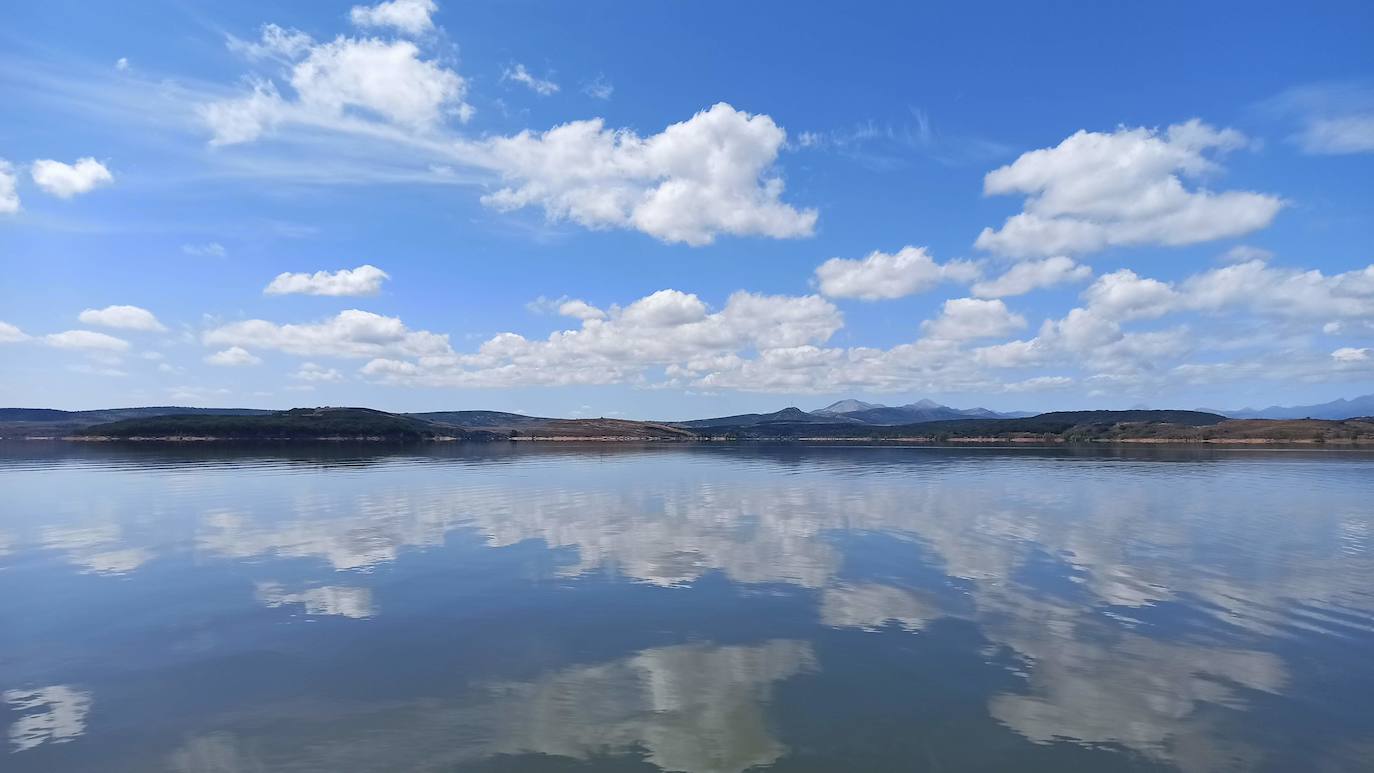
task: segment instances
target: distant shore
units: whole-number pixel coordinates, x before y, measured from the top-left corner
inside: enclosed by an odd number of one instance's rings
[[[1374,446],[1374,416],[1345,419],[1232,419],[1209,412],[1174,410],[1068,411],[1017,417],[948,419],[898,424],[869,423],[790,408],[770,414],[753,414],[678,422],[659,422],[601,418],[577,419],[544,418],[484,411],[457,411],[421,414],[399,414],[362,408],[316,407],[274,412],[176,412],[194,409],[128,409],[79,415],[61,412],[16,410],[8,423],[0,423],[0,437],[49,439],[76,442],[199,443],[236,441],[295,442],[414,442],[677,443],[782,442],[842,444],[933,445],[1049,445],[1072,444],[1227,445]]]
[[[1178,437],[1117,438],[1011,437],[826,437],[822,436],[725,438],[719,437],[557,436],[523,436],[474,439],[454,436],[440,436],[414,439],[377,436],[343,436],[239,437],[217,436],[82,436],[46,436],[0,437],[0,440],[90,443],[241,443],[245,442],[304,443],[378,443],[411,444],[465,442],[476,443],[598,443],[617,444],[770,443],[896,445],[1150,445],[1211,445],[1251,446],[1274,445],[1333,446],[1357,448],[1374,447],[1374,438],[1200,438]]]

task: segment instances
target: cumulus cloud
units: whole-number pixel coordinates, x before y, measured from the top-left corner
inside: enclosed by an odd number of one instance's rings
[[[1207,153],[1222,153],[1245,146],[1247,138],[1233,129],[1218,130],[1195,119],[1160,132],[1144,128],[1121,128],[1111,133],[1078,131],[1055,147],[1026,152],[1014,162],[986,174],[983,187],[986,195],[1026,194],[1024,211],[1008,219],[1000,230],[984,229],[976,241],[977,248],[1016,257],[1088,252],[1114,246],[1150,244],[1181,245],[1242,235],[1268,226],[1283,205],[1279,197],[1246,191],[1213,192],[1204,188],[1189,189],[1182,180],[1199,178],[1220,170]]]
[[[336,382],[344,380],[343,374],[336,369],[324,367],[312,362],[307,362],[302,364],[291,377],[298,380],[308,382]]]
[[[455,351],[444,335],[408,329],[400,320],[356,311],[309,325],[280,325],[259,320],[223,326],[205,334],[206,344],[273,349],[310,357],[351,357],[367,359],[359,373],[373,381],[395,385],[479,388],[619,383],[642,387],[800,394],[850,391],[1018,393],[1074,387],[1096,394],[1146,393],[1170,385],[1211,383],[1229,378],[1346,378],[1366,367],[1366,351],[1346,346],[1339,354],[1283,348],[1271,334],[1254,344],[1209,331],[1228,325],[1280,324],[1310,334],[1336,320],[1354,326],[1374,322],[1374,267],[1334,275],[1280,268],[1257,261],[1205,271],[1172,283],[1122,270],[1102,275],[1082,292],[1082,305],[1042,323],[1033,338],[1000,341],[1027,327],[1027,320],[996,298],[954,298],[921,326],[919,339],[887,348],[828,345],[844,321],[837,308],[821,296],[770,296],[738,291],[718,310],[696,295],[669,288],[628,303],[600,308],[574,298],[539,299],[530,308],[580,321],[576,328],[556,330],[540,340],[512,333],[495,335],[470,352]],[[1217,316],[1201,333],[1165,318],[1184,314]],[[312,365],[297,377],[302,382],[335,378],[332,370]],[[1231,351],[1246,351],[1246,359],[1232,362],[1214,359]],[[1207,362],[1188,359],[1207,352]]]
[[[561,303],[558,307],[558,313],[563,316],[584,320],[597,319],[602,319],[606,318],[606,312],[579,299],[572,299]]]
[[[85,309],[78,316],[79,321],[85,324],[129,330],[161,332],[167,329],[149,310],[130,305],[112,305],[101,309]]]
[[[350,11],[350,20],[357,26],[367,28],[391,28],[410,35],[420,35],[434,28],[432,16],[437,10],[437,4],[432,0],[392,0],[371,6],[353,6]]]
[[[815,276],[821,292],[827,296],[873,300],[898,298],[928,290],[945,281],[969,281],[979,276],[976,264],[964,261],[953,261],[943,264],[936,263],[924,247],[907,246],[892,254],[874,251],[862,260],[831,258],[816,269]]]
[[[408,329],[400,319],[351,308],[321,322],[300,324],[278,324],[258,319],[236,322],[210,329],[202,334],[202,342],[208,346],[237,346],[249,348],[274,350],[307,357],[373,358],[380,357],[421,357],[446,355],[452,352],[446,335]]]
[[[556,331],[544,340],[531,340],[513,333],[501,333],[482,344],[475,353],[422,357],[412,361],[381,357],[366,364],[364,374],[385,382],[458,386],[507,386],[521,384],[596,384],[641,381],[652,368],[707,366],[739,358],[739,352],[781,350],[825,341],[842,326],[842,316],[834,306],[818,296],[773,296],[742,292],[733,294],[720,311],[713,311],[697,295],[669,289],[650,294],[622,308],[613,308],[605,318],[585,318],[579,329]]]
[[[1115,321],[1158,317],[1174,309],[1178,304],[1179,296],[1170,285],[1155,279],[1143,278],[1128,269],[1122,269],[1102,276],[1085,291],[1083,296],[1091,308]]]
[[[559,91],[559,85],[551,80],[539,78],[531,74],[523,64],[518,63],[503,72],[502,79],[522,84],[541,96],[549,96]]]
[[[1174,284],[1142,276],[1125,268],[1102,276],[1082,294],[1085,303],[1059,319],[1045,320],[1036,337],[980,347],[971,352],[976,362],[991,368],[1020,368],[1067,364],[1093,372],[1089,380],[1112,390],[1149,383],[1208,383],[1227,378],[1256,377],[1322,379],[1334,374],[1328,364],[1349,365],[1360,355],[1348,347],[1332,354],[1325,365],[1314,351],[1281,343],[1285,328],[1301,332],[1317,328],[1336,333],[1344,324],[1367,325],[1374,321],[1374,266],[1333,275],[1272,266],[1263,261],[1255,260],[1200,272]],[[1225,337],[1209,340],[1181,324],[1161,330],[1129,331],[1125,323],[1185,313],[1202,314],[1251,326],[1266,325],[1266,336],[1249,341]],[[1247,360],[1232,362],[1178,362],[1201,348],[1214,351],[1247,350]]]
[[[245,96],[200,105],[200,117],[212,133],[211,145],[228,145],[251,141],[285,123],[333,127],[350,120],[401,127],[409,131],[431,132],[450,116],[466,122],[474,110],[464,100],[467,89],[467,80],[433,60],[423,59],[419,47],[412,41],[343,37],[322,44],[269,25],[255,51],[269,52],[292,61],[288,80],[296,98],[283,97],[275,81],[258,78]]]
[[[0,158],[0,214],[15,214],[21,209],[21,203],[17,191],[17,181],[12,164]]]
[[[770,170],[787,136],[767,115],[751,115],[722,102],[650,137],[641,137],[630,129],[608,130],[601,119],[574,121],[543,132],[524,131],[514,136],[489,139],[474,148],[484,165],[499,172],[508,186],[483,197],[484,204],[503,211],[538,205],[553,220],[570,220],[590,228],[627,228],[641,231],[664,241],[701,245],[710,243],[720,234],[794,238],[812,235],[817,217],[816,210],[799,210],[781,201],[785,183]]]
[[[929,338],[950,341],[955,341],[1006,336],[1026,326],[1026,320],[1019,315],[1012,313],[1001,300],[987,300],[971,298],[948,299],[943,305],[941,315],[922,324],[922,330]]]
[[[353,269],[342,269],[334,272],[320,271],[313,273],[281,273],[264,289],[264,293],[270,295],[301,294],[327,296],[370,296],[380,292],[382,283],[389,278],[389,274],[374,266],[366,264]]]
[[[85,157],[70,165],[54,160],[38,160],[33,163],[30,170],[33,181],[47,193],[65,199],[88,192],[99,186],[112,183],[114,178],[110,172],[103,164],[91,157]]]
[[[248,366],[261,364],[262,360],[245,349],[238,346],[233,346],[204,357],[206,363],[217,366],[228,367]]]
[[[6,322],[0,321],[0,343],[13,343],[27,340],[31,337],[26,334],[18,327],[12,324]]]
[[[1025,261],[1015,264],[1003,274],[995,279],[978,282],[971,287],[973,295],[982,298],[995,298],[1022,295],[1037,289],[1086,280],[1092,276],[1091,269],[1065,256],[1055,256],[1036,261]]]
[[[49,345],[57,348],[88,351],[93,352],[123,352],[130,348],[129,342],[107,334],[84,330],[70,330],[64,332],[46,335],[43,340]]]

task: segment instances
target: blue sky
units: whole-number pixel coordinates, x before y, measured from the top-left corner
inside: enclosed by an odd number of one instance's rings
[[[280,407],[351,403],[396,410],[484,408],[545,414],[674,418],[824,404],[840,397],[1030,410],[1072,407],[1211,407],[1317,402],[1374,390],[1374,7],[1334,2],[1301,14],[1281,5],[1022,3],[834,6],[802,3],[554,3],[394,1],[377,5],[155,2],[103,7],[57,1],[11,9],[0,37],[0,357],[0,404],[76,408],[161,404]]]

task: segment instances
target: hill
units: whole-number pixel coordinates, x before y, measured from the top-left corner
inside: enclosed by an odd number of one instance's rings
[[[209,414],[186,414],[127,419],[88,427],[77,433],[80,437],[94,438],[151,439],[197,438],[269,440],[330,439],[426,440],[447,436],[482,438],[477,434],[406,416],[361,408],[302,408],[267,414],[239,415]]]
[[[172,415],[238,416],[270,414],[270,410],[227,408],[201,408],[174,406],[153,406],[147,407],[70,411],[36,408],[0,408],[0,437],[25,436],[65,436],[85,427],[122,420]]]

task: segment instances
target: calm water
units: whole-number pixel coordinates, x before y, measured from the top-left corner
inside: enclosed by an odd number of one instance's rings
[[[513,447],[503,444],[392,451],[370,448],[117,447],[31,443],[0,445],[0,770],[10,771],[847,771],[1372,770],[1374,754],[1374,455],[1340,452],[729,447]]]

